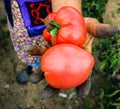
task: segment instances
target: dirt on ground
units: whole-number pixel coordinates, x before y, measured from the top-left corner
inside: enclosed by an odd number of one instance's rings
[[[24,85],[19,85],[16,81],[16,74],[27,66],[19,60],[16,53],[13,48],[12,42],[10,38],[10,37],[7,38],[8,46],[2,49],[1,48],[2,54],[0,57],[0,109],[85,109],[86,105],[95,105],[94,108],[95,109],[100,109],[99,106],[97,106],[98,99],[100,94],[95,91],[100,89],[101,81],[101,77],[99,74],[95,75],[92,76],[92,87],[89,97],[83,99],[77,96],[71,96],[74,95],[74,89],[66,90],[61,90],[60,93],[67,95],[67,97],[61,96],[58,94],[52,98],[50,99],[42,100],[41,98],[41,94],[43,90],[46,85],[46,83],[44,80],[40,82],[37,84],[33,84],[29,82],[28,84]],[[105,19],[108,15],[109,17],[103,22],[107,22],[108,18],[110,21],[111,15],[109,16],[110,15],[112,11],[114,14],[115,9],[110,7],[117,7],[116,6],[115,2],[117,3],[120,1],[118,0],[110,0],[111,2],[109,3],[113,5],[111,6],[107,6],[106,13],[104,16]],[[2,1],[0,1],[0,16],[5,14]],[[116,24],[111,21],[110,23],[112,24]],[[88,102],[90,103],[86,103],[86,101]],[[116,17],[115,15],[114,20]],[[90,97],[91,99],[88,98]]]

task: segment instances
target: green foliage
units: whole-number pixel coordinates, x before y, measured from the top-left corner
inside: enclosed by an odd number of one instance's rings
[[[110,70],[109,73],[110,74],[112,74],[116,65],[120,64],[120,34],[118,31],[118,35],[110,38],[108,39],[103,39],[98,42],[94,44],[94,49],[98,50],[100,51],[96,51],[99,53],[98,59],[101,61],[101,65],[100,69],[105,72],[109,72],[107,71]]]
[[[117,10],[117,14],[120,14],[120,7],[120,3],[117,4],[119,7]]]
[[[99,101],[97,105],[101,108],[99,109],[120,109],[120,78],[117,77],[120,76],[120,38],[120,33],[119,31],[117,35],[113,37],[108,39],[103,39],[96,42],[98,43],[94,43],[93,48],[94,52],[97,52],[98,54],[98,58],[101,63],[101,65],[99,69],[97,69],[99,73],[100,71],[102,75],[102,86],[97,90],[99,94]],[[105,8],[105,6],[108,0],[83,0],[82,10],[84,16],[96,18],[101,22],[102,22],[102,16],[104,12]],[[9,33],[8,30],[4,29],[6,22],[6,16],[5,18],[4,16],[0,18],[0,49],[3,48],[5,48],[7,45],[8,44],[7,39],[9,37]],[[95,105],[91,102],[90,98],[86,98],[88,99],[85,99],[85,105],[86,103],[85,109],[90,109],[94,108],[95,109],[93,105]],[[116,13],[119,14],[120,14],[120,9],[119,7]],[[117,5],[120,6],[120,3]],[[1,52],[0,50],[0,54],[1,56]],[[92,71],[95,72],[97,71]]]
[[[101,73],[103,78],[102,78],[103,80],[101,89],[99,99],[100,97],[100,101],[99,104],[101,108],[102,109],[120,109],[120,86],[119,82],[120,78],[117,78],[118,75],[120,75],[120,33],[118,32],[119,33],[115,36],[111,38],[107,39],[103,39],[96,43],[94,43],[94,52],[98,52],[98,58],[101,63],[101,65],[99,69],[98,69]]]
[[[98,53],[98,59],[101,63],[100,68],[97,67],[97,72],[95,68],[95,72],[93,69],[93,72],[101,73],[102,77],[102,85],[98,91],[99,95],[99,100],[98,104],[100,107],[100,109],[120,109],[120,82],[119,84],[120,78],[120,32],[117,32],[119,33],[115,36],[108,39],[103,39],[96,41],[93,46],[93,51]],[[83,15],[91,17],[96,18],[101,22],[102,22],[102,15],[104,12],[105,8],[105,4],[106,4],[108,0],[84,0],[83,2],[83,6],[82,11],[83,9]],[[119,14],[120,14],[120,9],[119,7],[116,13]],[[120,6],[120,3],[117,5]]]
[[[96,18],[100,21],[102,21],[102,15],[105,9],[105,4],[106,4],[108,0],[83,0],[82,9],[83,15],[86,17],[92,17]]]

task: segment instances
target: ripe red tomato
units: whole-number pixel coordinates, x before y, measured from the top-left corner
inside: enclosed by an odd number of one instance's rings
[[[47,50],[43,55],[41,59],[41,69],[45,74],[46,82],[47,80],[48,84],[55,88],[65,89],[69,88],[73,88],[80,85],[81,84],[86,80],[87,80],[88,76],[89,76],[94,65],[94,59],[92,55],[86,51],[79,47],[75,45],[69,44],[59,44],[61,45],[56,45]]]
[[[66,6],[61,8],[57,11],[59,12],[49,13],[51,14],[46,17],[53,20],[48,27],[46,25],[46,29],[43,32],[43,37],[49,42],[53,43],[53,45],[60,44],[68,43],[70,44],[74,44],[78,46],[82,47],[86,39],[86,28],[84,19],[82,15],[78,10],[74,8],[69,6]]]

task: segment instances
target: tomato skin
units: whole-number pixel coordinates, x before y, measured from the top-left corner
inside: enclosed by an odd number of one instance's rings
[[[45,74],[46,82],[47,80],[48,84],[55,88],[65,89],[72,88],[76,87],[83,83],[88,77],[89,76],[94,65],[94,59],[92,55],[79,47],[75,45],[69,44],[59,44],[61,45],[56,45],[47,50],[43,56],[42,55],[41,62],[41,69]]]
[[[58,34],[56,36],[55,42],[57,42],[53,44],[55,45],[56,44],[63,44],[65,43],[74,44],[78,46],[82,47],[86,39],[86,29],[85,22],[83,17],[78,10],[74,8],[69,6],[64,6],[66,7],[61,7],[63,8],[59,9],[58,13],[57,11],[55,16],[54,14],[54,17],[51,17],[55,19],[52,19],[60,25],[60,29],[58,30]],[[53,40],[54,37],[51,35],[49,35],[49,39],[51,39],[51,36]],[[48,36],[47,39],[44,33],[43,35],[48,42]],[[50,18],[48,15],[47,18]],[[52,16],[52,14],[50,15]]]
[[[50,22],[48,21],[50,20],[54,20],[57,13],[55,12],[51,12],[53,13],[49,13],[46,17],[46,18],[45,18],[44,23]],[[47,18],[48,18],[50,19],[46,19]]]
[[[46,41],[50,43],[51,41],[52,43],[52,37],[48,31],[47,30],[46,28],[43,32],[43,35]]]
[[[47,30],[46,28],[43,32],[43,35],[46,41],[51,42],[52,42],[52,36]],[[51,20],[55,20],[54,19],[56,15],[56,12],[53,12],[49,14],[48,15],[44,21],[44,23],[48,23],[50,19]],[[47,19],[48,17],[48,21]]]

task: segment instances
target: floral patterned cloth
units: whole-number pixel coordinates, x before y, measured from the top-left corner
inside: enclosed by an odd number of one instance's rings
[[[13,28],[10,24],[9,26],[11,37],[11,39],[13,43],[14,48],[17,53],[20,60],[28,65],[29,65],[33,67],[39,67],[40,63],[39,60],[40,62],[40,56],[33,56],[29,55],[27,51],[27,47],[30,45],[40,45],[44,44],[45,41],[44,40],[41,36],[42,35],[40,35],[36,37],[29,37],[29,35],[24,23],[24,20],[21,14],[18,2],[15,0],[11,0],[12,18],[13,16]]]

